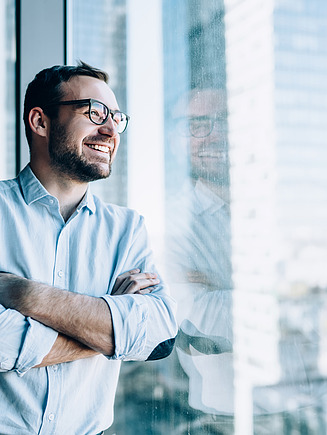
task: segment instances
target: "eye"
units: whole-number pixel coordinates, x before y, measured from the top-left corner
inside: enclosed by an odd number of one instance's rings
[[[91,115],[94,116],[100,117],[100,115],[98,111],[94,109],[91,110]],[[88,113],[87,111],[86,113]]]
[[[116,125],[118,125],[122,120],[122,114],[121,112],[117,112],[113,114],[112,117],[112,118]]]

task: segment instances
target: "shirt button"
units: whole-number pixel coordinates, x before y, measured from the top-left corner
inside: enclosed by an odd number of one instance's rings
[[[63,272],[61,269],[58,273],[58,275],[60,278],[63,277]]]
[[[52,412],[50,415],[49,413],[48,419],[51,421],[53,421],[55,417],[55,416]]]
[[[49,203],[51,204],[54,204],[54,199],[49,199]]]
[[[58,369],[58,366],[57,365],[53,365],[52,368],[55,373]]]

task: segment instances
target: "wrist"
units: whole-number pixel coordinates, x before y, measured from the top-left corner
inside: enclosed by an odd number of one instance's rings
[[[30,281],[22,277],[17,276],[12,274],[6,274],[6,276],[2,276],[3,281],[2,283],[5,290],[3,293],[3,300],[7,308],[11,308],[21,312],[22,314],[22,309],[28,305],[27,303],[29,299],[28,296],[31,288]]]

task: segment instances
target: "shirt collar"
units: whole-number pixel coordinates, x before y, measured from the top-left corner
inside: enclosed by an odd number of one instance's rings
[[[91,213],[95,213],[96,209],[96,206],[94,201],[94,197],[91,191],[90,186],[88,186],[87,190],[83,198],[77,208],[78,211],[82,209],[83,207],[87,207],[91,212]]]
[[[217,211],[225,205],[225,203],[222,198],[217,195],[208,188],[205,184],[198,180],[196,183],[194,191],[199,205],[199,209],[203,212],[208,211],[210,208],[213,213]]]
[[[51,196],[38,179],[33,172],[29,164],[20,172],[18,177],[19,179],[24,199],[27,205],[29,205],[46,197]],[[95,213],[96,208],[93,195],[88,186],[88,188],[83,198],[77,208],[80,211],[83,207],[87,207],[92,213]]]
[[[224,208],[225,202],[221,198],[210,190],[205,184],[198,180],[193,188],[192,186],[191,194],[188,195],[193,204],[194,212],[199,215],[203,213],[212,214],[217,213],[223,206]]]

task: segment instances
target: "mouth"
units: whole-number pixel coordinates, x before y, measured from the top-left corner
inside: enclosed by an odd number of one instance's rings
[[[102,153],[109,154],[110,151],[110,147],[106,145],[94,144],[89,143],[85,143],[85,144],[87,147],[100,152]]]
[[[212,158],[216,158],[220,157],[220,154],[215,153],[201,152],[196,155],[199,157],[205,157]]]
[[[218,152],[206,151],[202,151],[195,154],[196,157],[201,158],[207,158],[214,159],[227,160],[227,156],[226,152]]]

